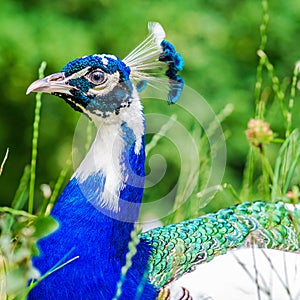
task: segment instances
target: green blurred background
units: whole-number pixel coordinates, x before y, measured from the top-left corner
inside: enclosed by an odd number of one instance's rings
[[[232,102],[234,110],[222,125],[227,137],[227,153],[228,161],[224,182],[230,182],[235,188],[240,189],[243,168],[248,149],[244,133],[247,123],[254,111],[253,99],[257,61],[256,52],[260,42],[259,29],[262,14],[260,1],[246,0],[242,1],[226,0],[157,1],[113,0],[77,0],[73,1],[47,0],[31,0],[7,1],[1,0],[0,19],[0,157],[4,156],[6,148],[11,148],[4,172],[0,178],[0,204],[9,204],[13,197],[24,167],[30,160],[34,103],[34,95],[25,96],[26,88],[37,76],[37,69],[43,59],[48,63],[46,74],[59,71],[66,63],[75,58],[94,53],[112,53],[124,58],[147,35],[147,21],[160,21],[167,33],[167,39],[172,41],[185,60],[185,68],[182,74],[186,84],[204,96],[217,113],[227,104]],[[53,96],[44,95],[43,100],[37,175],[37,187],[44,182],[53,185],[71,152],[73,134],[79,115]],[[270,22],[268,30],[268,42],[266,51],[276,67],[277,74],[281,79],[287,77],[286,84],[288,86],[295,62],[300,58],[299,43],[300,29],[300,0],[272,0],[269,5]],[[271,94],[268,109],[268,120],[271,124],[271,128],[280,135],[282,131],[282,118],[278,106],[273,103]],[[171,171],[164,184],[176,182],[176,160],[179,155],[170,155],[169,160]],[[299,97],[296,102],[296,117],[300,113]],[[295,119],[294,127],[300,127],[300,120]],[[148,100],[145,104],[145,111],[152,104]]]

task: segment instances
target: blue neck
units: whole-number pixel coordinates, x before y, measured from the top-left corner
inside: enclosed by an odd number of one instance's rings
[[[142,144],[137,155],[136,150],[136,142],[134,132],[128,127],[126,123],[122,123],[120,127],[120,136],[116,136],[112,138],[111,145],[106,145],[106,149],[101,142],[101,138],[98,137],[79,169],[93,169],[88,176],[77,170],[75,174],[74,178],[81,191],[82,197],[92,204],[100,213],[114,219],[125,222],[133,223],[137,221],[139,213],[140,205],[143,196],[144,180],[145,173],[144,169],[145,157],[144,137],[141,137]],[[107,151],[112,153],[106,157],[102,157],[98,163],[96,157],[105,156]],[[103,148],[104,154],[99,153],[99,148]],[[122,143],[121,152],[119,149]],[[117,199],[117,205],[114,204]],[[91,167],[91,160],[93,165]]]
[[[34,260],[34,265],[44,274],[60,261],[62,263],[76,256],[80,257],[53,273],[34,288],[30,294],[28,299],[111,299],[115,292],[116,284],[120,278],[121,269],[125,264],[131,232],[138,217],[139,207],[143,196],[145,155],[143,137],[139,153],[136,153],[136,144],[134,132],[123,122],[120,132],[125,143],[121,153],[122,175],[124,179],[119,197],[118,210],[111,210],[108,203],[96,195],[103,195],[104,188],[109,179],[103,170],[98,170],[83,179],[76,175],[70,180],[56,204],[51,214],[59,223],[60,227],[56,232],[40,241],[39,246],[42,254]],[[139,255],[134,256],[133,266],[128,272],[124,285],[124,299],[134,298],[137,288],[141,282],[145,272],[149,255],[149,246],[141,244],[137,247]],[[157,291],[147,282],[144,287],[145,292],[150,293],[155,298]],[[87,156],[85,163],[90,163]]]

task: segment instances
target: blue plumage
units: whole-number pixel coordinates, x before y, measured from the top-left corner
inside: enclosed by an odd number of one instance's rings
[[[68,63],[62,70],[66,75],[67,77],[85,68],[96,69],[100,68],[108,74],[112,74],[118,71],[121,75],[121,81],[129,80],[130,71],[130,67],[129,67],[116,56],[108,55],[92,55],[80,58],[79,58]]]
[[[162,48],[164,52],[160,55],[159,60],[164,62],[168,64],[168,69],[166,72],[166,74],[170,80],[169,85],[170,83],[170,89],[168,97],[168,102],[169,104],[173,104],[177,102],[180,97],[181,93],[183,89],[184,83],[183,79],[177,73],[182,70],[184,66],[184,62],[181,56],[177,51],[176,53],[175,47],[169,42],[165,40],[164,39],[161,43]]]
[[[131,180],[122,189],[119,196],[119,211],[115,212],[102,206],[97,196],[101,194],[107,177],[101,171],[91,175],[82,182],[75,175],[68,184],[56,204],[51,214],[59,222],[60,226],[58,230],[48,237],[40,241],[39,245],[42,255],[34,259],[34,264],[42,273],[46,273],[64,257],[66,261],[78,255],[77,259],[51,275],[37,285],[29,295],[29,299],[112,299],[116,290],[116,282],[120,279],[121,268],[125,263],[125,256],[128,251],[128,244],[130,240],[130,234],[133,229],[133,222],[137,219],[139,211],[139,204],[142,200],[144,176],[144,141],[138,155],[135,152],[135,140],[133,132],[126,125],[122,124],[122,137],[126,142],[122,152],[121,160],[125,163],[124,176],[130,175]],[[133,299],[144,274],[150,249],[148,245],[141,244],[139,253],[133,260],[134,267],[130,269],[124,284],[124,290],[121,299]],[[158,292],[147,282],[145,286],[144,293],[155,296]],[[69,256],[65,257],[68,252]]]
[[[126,186],[120,194],[120,210],[122,214],[117,216],[109,210],[99,207],[96,203],[92,203],[95,190],[103,185],[104,178],[102,174],[97,174],[87,179],[87,182],[79,183],[76,176],[69,182],[54,208],[51,215],[59,222],[60,226],[58,230],[48,237],[38,242],[42,255],[34,259],[34,264],[42,273],[46,273],[68,253],[70,254],[62,263],[74,257],[79,256],[74,261],[49,276],[37,285],[29,295],[29,299],[112,299],[116,291],[116,284],[120,278],[121,268],[125,263],[125,257],[128,250],[128,244],[130,240],[130,234],[133,229],[133,223],[128,221],[136,220],[138,215],[138,206],[130,205],[132,200],[139,202],[142,197],[143,187]],[[124,286],[121,299],[134,299],[138,286],[141,282],[146,268],[150,247],[141,243],[138,247],[138,253],[133,260],[133,267],[129,269]],[[144,152],[137,156],[134,152],[134,147],[131,147],[129,158],[132,168],[137,171],[137,175],[143,177],[144,173]],[[155,298],[157,294],[156,288],[146,282],[142,296]]]

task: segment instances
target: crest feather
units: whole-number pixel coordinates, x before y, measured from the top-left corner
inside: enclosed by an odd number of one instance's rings
[[[162,26],[156,22],[149,22],[148,25],[149,34],[146,39],[142,42],[128,55],[122,61],[131,68],[130,77],[134,82],[140,91],[148,85],[155,88],[165,85],[165,80],[162,76],[167,76],[169,79],[169,89],[168,100],[169,104],[175,103],[179,98],[184,85],[182,78],[177,73],[182,70],[184,64],[181,55],[177,53],[173,45],[165,40],[165,32]],[[160,72],[166,69],[165,73]]]
[[[139,80],[144,79],[144,74],[140,72],[147,70],[155,69],[163,65],[158,59],[162,51],[161,44],[165,37],[165,33],[164,30],[160,24],[156,22],[149,22],[148,25],[149,34],[147,38],[141,43],[128,55],[123,59],[124,63],[131,68],[131,75],[132,79],[136,79]]]

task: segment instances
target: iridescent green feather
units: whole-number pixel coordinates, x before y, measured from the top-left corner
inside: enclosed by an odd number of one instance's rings
[[[259,201],[252,203],[247,202],[227,209],[223,209],[216,213],[209,214],[199,218],[185,221],[180,223],[153,229],[140,235],[141,240],[147,241],[152,247],[152,253],[149,262],[149,276],[150,280],[157,288],[161,288],[168,283],[193,270],[196,265],[209,261],[218,255],[224,254],[229,250],[244,246],[256,246],[262,248],[268,248],[296,252],[300,252],[299,236],[298,227],[300,220],[300,215],[298,210],[290,210],[282,203],[271,203]]]

